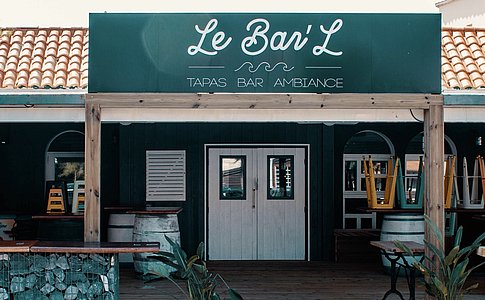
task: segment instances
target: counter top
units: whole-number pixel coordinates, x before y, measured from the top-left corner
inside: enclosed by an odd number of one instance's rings
[[[27,240],[23,241],[0,241],[0,253],[26,252],[41,253],[52,253],[56,252],[69,253],[134,253],[150,252],[155,253],[160,251],[160,246],[159,242],[52,242],[46,241]]]
[[[33,245],[39,241],[34,240],[14,241],[2,241],[4,240],[0,241],[0,253],[24,252],[29,252],[32,245]]]
[[[34,215],[32,216],[32,220],[83,220],[84,218],[84,214],[44,214],[42,215]]]
[[[160,246],[158,242],[152,242],[148,243],[144,242],[99,242],[57,242],[39,241],[30,247],[30,251],[38,253],[40,252],[44,253],[49,252],[78,253],[130,253],[153,252],[160,252]]]

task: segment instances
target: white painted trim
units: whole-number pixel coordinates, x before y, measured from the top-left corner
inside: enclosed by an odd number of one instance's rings
[[[101,117],[103,122],[289,122],[333,122],[337,123],[348,122],[416,122],[408,109],[370,109],[366,110],[360,109],[253,109],[172,109],[150,108],[103,108],[103,112]]]
[[[328,109],[322,110],[312,109],[290,110],[286,109],[282,110],[232,109],[207,109],[203,110],[191,109],[130,108],[132,109],[104,108],[102,115],[103,122],[213,122],[329,122],[333,123],[364,122],[416,122],[407,109],[388,110],[384,109],[371,109],[367,110],[357,109]],[[0,108],[0,122],[22,122],[26,123],[39,122],[57,123],[64,122],[70,123],[75,122],[85,122],[85,108],[40,108],[34,107],[32,108]],[[485,106],[481,107],[444,107],[445,123],[481,123],[485,122]],[[414,109],[413,113],[417,114],[419,110]]]
[[[412,116],[409,109],[296,109],[292,110],[286,109],[276,109],[272,110],[262,109],[171,109],[149,108],[103,108],[102,119],[103,122],[328,122],[332,123],[379,122],[417,122]],[[485,106],[479,107],[444,107],[444,113],[445,123],[456,123],[460,122],[479,123],[485,122]],[[422,120],[423,113],[417,109],[413,109],[413,113]]]
[[[306,213],[307,223],[307,228],[306,237],[307,241],[306,250],[307,261],[310,261],[311,254],[310,241],[311,223],[310,221],[311,217],[311,213],[310,201],[311,197],[310,182],[310,144],[204,144],[204,233],[205,255],[207,255],[208,251],[208,242],[207,237],[208,225],[207,221],[208,217],[208,189],[207,184],[208,158],[207,156],[209,148],[218,147],[224,148],[247,147],[255,148],[262,147],[276,147],[299,148],[304,148],[307,152],[307,156],[305,158],[307,161],[306,167],[307,171],[306,186],[306,193],[307,193],[305,201],[306,201],[305,205],[307,209]]]
[[[73,108],[42,108],[33,107],[29,108],[0,108],[0,122],[17,122],[15,123],[23,122],[27,123],[38,122],[44,122],[55,123],[66,122],[70,123],[75,122],[84,122],[85,118],[85,107]]]

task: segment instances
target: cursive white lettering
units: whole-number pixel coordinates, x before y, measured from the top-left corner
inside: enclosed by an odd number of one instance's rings
[[[343,24],[343,21],[340,19],[336,19],[331,25],[329,30],[326,30],[323,25],[320,25],[320,29],[326,36],[322,46],[315,46],[313,49],[313,54],[317,56],[321,55],[324,52],[330,55],[335,56],[339,56],[343,54],[342,50],[337,52],[327,49],[328,42],[333,34],[339,31]]]
[[[213,36],[211,44],[214,51],[206,50],[202,48],[202,46],[208,34],[215,30],[218,24],[217,19],[211,19],[207,24],[203,30],[196,24],[195,27],[196,31],[202,35],[197,46],[193,45],[189,46],[187,51],[189,55],[194,55],[200,52],[201,53],[207,55],[217,55],[218,51],[222,50],[227,47],[232,40],[230,36],[224,41],[225,37],[225,33],[221,31],[218,32]]]
[[[248,31],[250,31],[252,26],[258,23],[262,23],[262,25],[256,25],[252,35],[247,37],[242,40],[241,44],[241,48],[244,53],[248,55],[258,55],[264,51],[267,48],[268,40],[267,36],[265,35],[268,30],[270,26],[268,21],[262,18],[258,18],[253,20],[247,24],[246,29]],[[253,51],[247,49],[254,45],[258,44],[258,39],[260,39],[262,43],[261,47],[257,50]]]

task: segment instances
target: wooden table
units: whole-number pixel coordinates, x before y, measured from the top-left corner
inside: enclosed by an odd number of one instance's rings
[[[404,300],[404,298],[400,291],[397,290],[396,285],[398,274],[397,266],[404,268],[406,274],[410,296],[409,297],[410,300],[415,300],[415,270],[414,266],[408,263],[404,256],[405,252],[398,248],[393,241],[370,241],[371,245],[379,249],[382,254],[390,261],[391,267],[390,271],[391,275],[391,288],[384,294],[383,300],[392,294],[396,294],[400,299]],[[412,251],[413,255],[420,255],[424,254],[424,246],[423,244],[411,241],[400,241]]]
[[[32,216],[32,220],[84,220],[84,215],[82,214],[44,214],[42,215],[34,215]]]

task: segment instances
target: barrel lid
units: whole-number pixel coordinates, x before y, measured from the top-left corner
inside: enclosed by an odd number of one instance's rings
[[[180,207],[159,207],[155,208],[151,207],[152,208],[146,208],[144,209],[127,211],[127,213],[142,214],[176,214],[182,211],[182,208]]]

